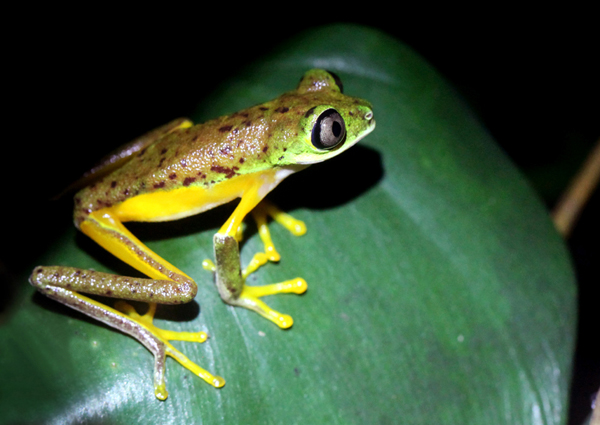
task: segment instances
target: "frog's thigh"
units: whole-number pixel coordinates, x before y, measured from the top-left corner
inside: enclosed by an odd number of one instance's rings
[[[92,212],[80,225],[80,229],[102,247],[123,261],[151,278],[162,280],[166,279],[195,287],[195,283],[191,278],[148,248],[138,239],[111,213],[109,209]]]

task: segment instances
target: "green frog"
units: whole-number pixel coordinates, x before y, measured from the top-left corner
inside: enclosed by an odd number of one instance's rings
[[[135,278],[64,266],[37,266],[29,280],[41,293],[135,338],[151,351],[155,357],[154,386],[156,398],[163,400],[168,396],[165,381],[165,363],[167,355],[218,389],[225,384],[224,379],[203,369],[171,345],[170,340],[203,342],[208,338],[205,332],[173,332],[152,325],[157,303],[180,304],[194,300],[198,288],[193,279],[149,249],[122,224],[129,221],[154,222],[174,220],[203,212],[239,198],[236,208],[213,238],[215,262],[204,260],[203,267],[214,272],[217,290],[225,303],[253,310],[282,328],[289,328],[293,323],[291,316],[274,311],[260,299],[264,296],[285,293],[302,294],[308,287],[302,277],[264,286],[246,285],[247,276],[269,261],[278,261],[280,256],[273,244],[267,225],[269,216],[297,236],[306,232],[306,226],[263,198],[289,175],[340,154],[355,144],[375,128],[372,106],[367,101],[344,95],[340,79],[331,72],[314,69],[305,73],[296,89],[268,102],[197,125],[186,119],[175,120],[140,137],[109,156],[83,178],[85,186],[75,195],[74,222],[76,227],[112,254],[149,277]],[[250,212],[257,224],[265,250],[256,254],[245,269],[241,269],[239,249],[242,221]],[[82,294],[91,294],[150,303],[148,311],[142,316],[126,301],[118,301],[113,308]]]

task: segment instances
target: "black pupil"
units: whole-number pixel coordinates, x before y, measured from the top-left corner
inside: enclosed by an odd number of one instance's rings
[[[346,132],[345,124],[343,119],[339,113],[334,109],[330,108],[321,113],[314,125],[311,137],[313,145],[319,149],[323,149],[327,150],[332,149],[341,143],[344,139]]]
[[[335,121],[334,121],[332,125],[332,132],[336,138],[339,137],[342,131],[342,128],[339,122]]]

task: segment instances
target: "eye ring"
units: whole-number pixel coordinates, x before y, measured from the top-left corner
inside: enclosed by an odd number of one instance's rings
[[[318,149],[329,150],[334,148],[340,144],[345,140],[346,131],[345,122],[339,113],[334,109],[327,109],[318,117],[312,130],[311,140],[313,145]]]

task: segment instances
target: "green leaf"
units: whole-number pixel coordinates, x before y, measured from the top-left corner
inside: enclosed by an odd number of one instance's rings
[[[223,305],[200,261],[212,256],[212,235],[226,217],[227,207],[173,223],[130,226],[149,246],[199,282],[197,301],[186,306],[160,307],[158,325],[172,330],[207,330],[211,338],[204,344],[182,342],[175,345],[195,362],[228,380],[225,387],[217,391],[169,359],[167,367],[169,398],[162,403],[153,396],[151,355],[140,343],[45,298],[24,283],[17,311],[1,329],[0,365],[4,381],[0,394],[0,423],[87,423],[360,424],[564,424],[575,323],[575,285],[567,251],[537,197],[454,90],[432,68],[406,46],[374,30],[346,25],[315,29],[290,42],[221,87],[194,118],[202,120],[265,101],[293,88],[305,69],[321,66],[341,76],[347,94],[372,101],[378,126],[373,133],[346,154],[288,178],[272,195],[276,202],[307,223],[309,233],[298,239],[274,224],[270,227],[283,260],[264,267],[250,277],[250,284],[272,283],[302,275],[310,285],[307,294],[269,297],[268,304],[295,317],[293,329],[283,331],[251,312]],[[133,273],[74,230],[69,232],[37,263],[69,265],[127,274]],[[241,254],[244,264],[261,245],[251,225]]]

